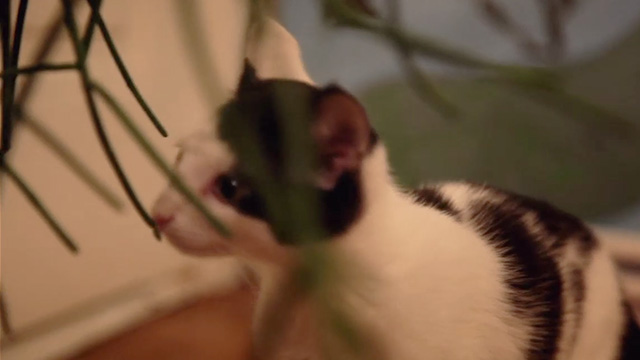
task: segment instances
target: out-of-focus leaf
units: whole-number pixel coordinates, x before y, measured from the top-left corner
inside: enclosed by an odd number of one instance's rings
[[[363,93],[363,98],[374,123],[389,147],[390,158],[399,177],[404,184],[413,185],[427,181],[464,179],[488,183],[548,200],[579,215],[593,217],[618,211],[640,201],[640,130],[640,66],[640,29],[615,48],[596,59],[561,69],[567,91],[592,101],[602,109],[609,109],[634,125],[623,140],[613,135],[611,119],[602,119],[602,115],[569,106],[561,110],[543,105],[504,85],[477,82],[469,79],[439,79],[438,84],[446,95],[460,106],[460,123],[446,123],[428,120],[439,115],[426,109],[400,79],[373,87]]]

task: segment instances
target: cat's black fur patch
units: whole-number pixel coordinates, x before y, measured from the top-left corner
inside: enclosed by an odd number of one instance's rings
[[[580,245],[581,250],[585,252],[591,251],[597,244],[595,238],[580,219],[553,206],[546,202],[520,195],[509,193],[502,191],[521,207],[533,212],[536,216],[539,225],[543,227],[546,233],[551,236],[547,237],[551,242],[551,246],[554,251],[566,245],[566,241],[577,241]]]
[[[591,251],[599,245],[591,230],[587,228],[581,220],[574,216],[555,207],[547,202],[493,188],[492,192],[506,197],[505,203],[511,203],[511,207],[519,209],[535,217],[535,229],[530,229],[541,233],[540,239],[556,259],[562,257],[567,244],[572,243],[577,244],[580,258],[584,259],[582,264],[564,264],[570,266],[569,277],[565,279],[564,288],[566,296],[565,300],[573,303],[573,311],[575,318],[575,327],[579,328],[582,323],[584,304],[585,285],[584,270],[589,261]]]
[[[625,301],[625,310],[627,317],[627,324],[624,333],[622,337],[619,360],[635,360],[640,359],[640,328],[633,315],[634,315],[629,305]]]
[[[511,271],[505,280],[511,290],[510,301],[515,316],[520,319],[530,319],[533,331],[527,351],[526,360],[552,360],[558,349],[562,320],[562,282],[556,261],[543,247],[523,222],[519,212],[502,203],[479,200],[475,200],[470,208],[472,221],[478,230],[497,250],[506,259]]]
[[[584,307],[585,292],[586,288],[584,274],[584,268],[573,268],[570,272],[571,278],[567,280],[568,293],[571,298],[570,301],[573,301],[574,305],[575,325],[576,329],[578,329],[582,326]],[[575,341],[575,337],[571,341]],[[575,334],[577,335],[577,331]]]
[[[322,220],[324,228],[330,235],[336,235],[345,232],[348,228],[358,217],[362,209],[362,194],[359,173],[345,173],[338,181],[335,187],[332,191],[325,191],[321,192],[322,213]]]
[[[515,314],[521,318],[530,318],[535,324],[535,333],[529,347],[527,360],[551,359],[557,350],[562,328],[563,289],[567,296],[566,300],[573,304],[577,329],[581,324],[584,305],[585,288],[584,269],[588,263],[590,253],[598,244],[590,230],[577,218],[545,202],[482,185],[469,184],[470,188],[477,190],[482,195],[472,202],[470,209],[470,219],[481,234],[487,238],[510,263],[516,266],[514,274],[506,281],[514,291],[512,295],[512,304]],[[564,264],[572,267],[563,283],[558,264],[564,255],[564,251],[569,243],[577,244],[580,258],[584,260],[576,264]]]
[[[335,235],[344,232],[358,217],[361,210],[362,196],[360,185],[360,173],[345,173],[338,181],[335,187],[332,191],[324,191],[320,192],[320,199],[321,207],[320,211],[321,221],[324,230],[331,235]],[[252,217],[268,221],[268,216],[265,202],[258,192],[252,191],[240,199],[236,204],[232,204],[239,212]],[[287,243],[286,238],[283,242]]]
[[[457,220],[460,220],[460,211],[454,208],[453,203],[448,199],[435,187],[421,187],[410,192],[412,193],[416,202],[425,206],[431,207],[453,217]]]
[[[586,254],[598,246],[595,236],[592,233],[579,218],[552,205],[547,202],[486,185],[467,182],[468,186],[473,189],[486,192],[489,197],[494,196],[502,198],[505,206],[524,211],[535,215],[536,225],[541,226],[547,236],[542,237],[550,248],[555,251],[559,250],[566,245],[568,241],[574,241],[578,243],[581,251]]]
[[[302,82],[286,80],[258,80],[254,74],[245,70],[236,98],[224,106],[221,111],[220,134],[223,140],[227,141],[240,161],[236,171],[250,183],[265,184],[259,179],[253,179],[251,174],[260,173],[252,169],[251,156],[244,156],[239,146],[235,146],[234,141],[240,138],[238,128],[254,129],[254,141],[262,158],[265,162],[273,180],[286,187],[291,183],[300,184],[300,178],[291,177],[291,172],[286,162],[291,154],[286,153],[282,107],[284,101],[298,112],[294,114],[295,118],[303,123],[296,136],[306,136],[310,142],[312,136],[300,132],[310,129],[314,119],[313,112],[322,95],[323,90]],[[328,238],[343,232],[357,219],[362,209],[362,197],[359,171],[352,171],[343,173],[332,190],[322,190],[310,184],[309,188],[316,193],[320,201],[320,219]],[[273,226],[263,196],[258,191],[245,199],[235,206],[241,212],[247,215],[265,220]],[[371,130],[367,147],[370,153],[379,139],[377,134]],[[278,236],[279,241],[284,244],[291,243],[285,236]]]

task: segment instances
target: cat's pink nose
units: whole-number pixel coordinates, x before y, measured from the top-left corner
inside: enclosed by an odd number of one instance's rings
[[[163,230],[174,220],[174,216],[172,215],[167,216],[163,215],[155,215],[153,218],[154,222],[155,222],[158,229],[158,230],[162,231]]]

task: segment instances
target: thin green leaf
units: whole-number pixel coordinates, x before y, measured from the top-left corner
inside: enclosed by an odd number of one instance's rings
[[[180,26],[182,38],[194,71],[194,74],[206,103],[211,103],[223,99],[224,95],[224,89],[214,68],[215,63],[211,57],[211,50],[204,36],[206,32],[199,14],[195,0],[174,0],[175,12]]]
[[[633,122],[617,113],[588,100],[564,91],[554,91],[550,92],[542,90],[528,89],[520,89],[525,91],[526,97],[543,104],[557,111],[566,115],[571,119],[590,124],[585,126],[585,129],[598,129],[597,136],[607,135],[611,135],[615,136],[619,139],[633,139],[640,132],[640,127]]]
[[[13,333],[13,328],[9,313],[8,305],[6,299],[4,289],[0,287],[0,324],[3,334],[10,337]]]
[[[89,51],[92,41],[96,23],[94,16],[90,16],[86,26],[82,40],[83,47]],[[92,8],[99,9],[102,3],[102,0],[87,0]]]
[[[62,0],[64,7],[64,21],[73,42],[82,82],[83,89],[95,130],[101,145],[109,161],[128,197],[139,215],[150,228],[153,229],[154,236],[159,239],[159,234],[156,224],[147,212],[138,197],[130,183],[115,153],[106,133],[91,90],[91,83],[85,61],[86,55],[78,34],[77,25],[74,18],[71,0]]]
[[[0,38],[2,50],[2,65],[4,69],[10,66],[11,60],[11,1],[2,1],[0,4]]]
[[[397,46],[410,49],[415,53],[456,66],[467,67],[471,69],[493,71],[525,87],[550,88],[554,87],[557,79],[548,69],[514,66],[494,63],[471,55],[464,52],[447,46],[432,39],[405,31],[382,20],[373,17],[353,8],[343,1],[339,0],[322,0],[325,5],[341,25],[363,30],[376,34],[392,42]]]
[[[415,62],[409,55],[401,55],[401,61],[408,83],[414,88],[415,92],[421,99],[435,110],[446,119],[453,119],[458,117],[459,113],[457,107],[446,98],[431,81],[426,73],[421,70]]]
[[[72,63],[54,64],[41,63],[35,65],[22,67],[18,68],[13,67],[3,71],[0,75],[3,79],[11,76],[25,74],[33,74],[38,72],[53,71],[57,71],[72,70],[77,69],[77,65]]]
[[[49,24],[42,32],[44,34],[44,38],[39,42],[39,46],[35,52],[35,55],[32,61],[33,64],[40,64],[44,62],[52,50],[59,39],[59,36],[64,24],[64,12],[56,15]],[[39,77],[31,76],[33,74],[26,74],[22,80],[20,90],[17,94],[14,104],[15,108],[20,109],[24,107],[32,92]],[[73,9],[77,4],[78,0],[71,0],[70,5]]]
[[[3,70],[11,68],[17,67],[21,45],[22,36],[28,3],[28,0],[20,0],[13,39],[11,48],[8,43],[10,28],[10,1],[7,1],[2,7],[3,16],[2,37],[3,59]],[[13,110],[15,95],[15,85],[17,74],[14,74],[3,77],[2,92],[2,129],[1,133],[2,139],[2,145],[0,152],[5,153],[10,149],[14,125]]]
[[[109,92],[98,83],[93,82],[90,88],[99,95],[117,116],[121,123],[156,166],[167,178],[171,183],[207,220],[223,237],[230,237],[231,234],[224,224],[213,215],[202,202],[189,188],[182,180],[161,157],[131,119],[130,117]]]
[[[68,248],[74,254],[80,251],[75,243],[42,202],[26,183],[23,179],[4,159],[0,164],[4,173],[6,173],[9,177],[17,186],[23,194],[41,216],[55,233],[62,242],[64,246]]]
[[[99,12],[99,4],[95,1],[88,0],[92,10],[92,21],[97,24],[103,36],[111,55],[115,62],[124,81],[145,113],[162,136],[166,137],[167,133],[162,124],[142,96],[130,75],[129,72],[119,54],[107,27],[102,18]]]
[[[543,60],[546,55],[542,46],[535,38],[528,34],[525,28],[512,19],[511,15],[507,11],[503,4],[499,4],[494,0],[481,0],[477,2],[479,9],[488,21],[488,23],[506,35],[514,39],[517,44],[526,54],[535,59]]]
[[[402,68],[405,74],[406,79],[413,88],[418,96],[427,104],[431,106],[445,118],[450,119],[458,116],[458,110],[449,100],[444,97],[438,89],[431,81],[426,73],[421,70],[413,57],[413,50],[401,44],[396,44]],[[398,0],[387,0],[388,19],[391,25],[400,27],[400,4]]]
[[[13,66],[17,66],[21,47],[23,28],[24,30],[24,23],[28,4],[28,0],[21,0],[19,5],[16,23],[12,45],[12,50],[11,54]]]
[[[17,115],[22,125],[29,129],[63,161],[75,175],[79,177],[86,184],[102,199],[110,206],[117,210],[122,210],[122,202],[97,176],[90,171],[88,167],[84,164],[68,149],[66,145],[42,124],[29,114],[23,111]]]

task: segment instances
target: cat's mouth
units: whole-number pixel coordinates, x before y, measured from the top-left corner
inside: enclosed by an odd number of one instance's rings
[[[231,250],[228,244],[222,241],[218,241],[210,238],[187,236],[168,229],[163,232],[165,238],[176,248],[183,253],[194,256],[222,256],[231,254]]]

